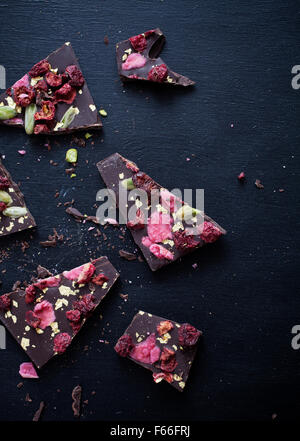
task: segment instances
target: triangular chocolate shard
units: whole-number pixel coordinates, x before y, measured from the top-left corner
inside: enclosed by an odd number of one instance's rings
[[[165,36],[159,28],[154,29],[132,37],[127,40],[117,43],[116,48],[116,52],[118,71],[120,76],[123,81],[138,80],[148,81],[179,86],[190,86],[195,84],[195,82],[184,76],[172,71],[160,57],[158,57],[165,42]]]
[[[18,81],[11,86],[0,98],[0,123],[4,125],[24,128],[27,134],[45,134],[49,135],[64,134],[80,130],[100,129],[102,124],[92,97],[82,73],[77,59],[70,43],[66,41],[64,45],[36,64]]]

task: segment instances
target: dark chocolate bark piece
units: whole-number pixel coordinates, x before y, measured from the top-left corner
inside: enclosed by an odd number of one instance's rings
[[[35,227],[36,225],[35,221],[33,217],[26,206],[23,194],[17,184],[12,180],[11,176],[0,160],[0,237],[4,236]]]
[[[115,345],[115,350],[120,356],[128,358],[140,365],[152,371],[154,381],[158,383],[164,380],[180,391],[184,390],[189,374],[191,366],[196,354],[198,345],[202,332],[191,325],[186,323],[182,324],[160,317],[151,314],[140,310],[134,317],[131,323]]]
[[[0,96],[0,124],[15,127],[24,127],[27,134],[63,134],[81,130],[100,129],[102,124],[96,107],[80,68],[78,61],[70,43],[66,42],[65,44],[35,65],[18,81]]]
[[[162,83],[177,86],[190,86],[195,84],[195,82],[184,76],[172,71],[159,56],[165,42],[165,36],[159,28],[154,29],[132,37],[127,40],[117,43],[116,48],[116,52],[118,71],[121,78],[123,81],[141,80]]]
[[[24,290],[20,289],[0,297],[0,319],[39,369],[53,357],[64,352],[70,344],[85,322],[106,295],[117,279],[119,274],[106,257],[101,257],[93,261],[69,271],[65,271],[61,274],[35,282]]]
[[[195,213],[195,225],[199,225],[199,233],[192,235],[187,234],[191,226],[182,216],[183,212],[188,216],[190,210],[193,215],[193,208],[185,204],[143,172],[139,170],[138,166],[119,154],[115,153],[97,164],[98,169],[107,187],[115,192],[117,204],[119,200],[119,185],[130,181],[130,190],[134,187],[146,190],[148,194],[152,191],[160,190],[160,204],[152,208],[154,214],[149,215],[151,206],[149,200],[147,206],[140,205],[140,215],[135,222],[126,222],[136,243],[141,249],[150,268],[154,271],[201,247],[207,243],[212,243],[227,232],[212,219],[202,212]],[[127,200],[127,207],[119,206],[120,214],[123,219],[127,219],[127,215],[136,203],[136,199]],[[155,228],[157,221],[158,227],[160,222],[167,223],[161,229]],[[168,200],[172,201],[168,207]],[[165,214],[167,208],[169,214]]]

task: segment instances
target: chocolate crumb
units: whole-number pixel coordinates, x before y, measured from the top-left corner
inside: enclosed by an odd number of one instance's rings
[[[78,385],[73,389],[72,393],[72,397],[73,401],[72,405],[72,409],[75,417],[79,417],[80,415],[81,398],[82,392],[82,387],[79,385]]]
[[[256,187],[259,189],[264,189],[264,187],[260,180],[258,179],[256,179],[255,182]]]
[[[53,274],[44,267],[43,267],[40,265],[38,265],[37,270],[37,277],[40,279],[42,279],[53,276]]]
[[[32,420],[33,421],[39,421],[40,418],[42,413],[45,406],[45,403],[42,401],[40,404],[39,408],[34,415],[34,416]]]
[[[13,284],[12,291],[16,291],[21,285],[21,281],[17,281]]]
[[[132,253],[128,252],[124,250],[119,250],[119,255],[123,258],[129,261],[136,260],[136,255]]]
[[[19,389],[23,387],[24,383],[22,382],[21,382],[17,384],[17,388]]]
[[[109,44],[109,40],[107,35],[105,35],[104,38],[104,42],[107,46]]]
[[[32,402],[32,400],[29,394],[30,393],[27,393],[25,399],[26,402]]]
[[[71,215],[77,220],[81,220],[85,219],[84,215],[78,210],[76,208],[72,207],[68,207],[66,210],[66,214],[67,213]]]

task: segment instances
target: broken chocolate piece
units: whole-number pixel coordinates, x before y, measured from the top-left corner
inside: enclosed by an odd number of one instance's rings
[[[189,374],[190,369],[196,353],[199,339],[203,333],[189,324],[182,324],[147,313],[143,311],[139,311],[134,317],[131,323],[115,345],[115,350],[120,356],[128,358],[140,365],[152,371],[154,381],[158,383],[163,380],[165,380],[178,390],[182,392],[185,387]],[[185,346],[181,345],[184,340]],[[165,326],[167,322],[170,326]],[[186,329],[188,325],[188,334]],[[183,341],[182,334],[185,337]]]
[[[4,324],[34,363],[39,368],[46,364],[52,357],[65,351],[85,322],[106,295],[117,279],[119,275],[106,257],[101,257],[93,261],[69,271],[64,271],[62,274],[35,281],[24,290],[19,289],[6,295],[10,298],[10,305],[8,310],[5,308],[0,311],[0,320]],[[73,313],[70,320],[67,315],[67,311],[74,311],[78,320],[74,321]],[[100,274],[103,281],[101,285],[93,282]],[[36,328],[36,322],[33,318],[40,319]]]
[[[128,252],[124,250],[119,250],[119,253],[120,257],[121,257],[129,261],[131,261],[136,260],[136,255],[133,253]]]
[[[143,172],[133,163],[120,155],[116,153],[97,163],[98,169],[107,187],[115,192],[117,203],[119,199],[119,184],[127,191],[137,188],[145,190],[148,196],[148,206],[133,198],[127,201],[127,207],[119,207],[121,217],[126,219],[129,212],[139,203],[137,212],[149,213],[148,223],[141,215],[133,222],[129,221],[127,225],[136,243],[141,249],[150,268],[154,271],[201,247],[207,243],[212,243],[227,232],[212,219],[202,212],[191,207],[164,188]],[[152,191],[159,191],[160,203],[153,209],[150,217],[150,198]],[[190,213],[193,220],[193,234],[189,234],[191,225],[188,219]]]
[[[36,225],[35,221],[25,204],[24,196],[17,184],[13,181],[11,176],[0,160],[0,237],[35,227]]]
[[[159,56],[165,41],[165,37],[161,30],[158,28],[132,37],[127,40],[117,43],[116,48],[116,52],[118,71],[121,78],[123,81],[138,80],[148,81],[178,86],[190,86],[195,84],[195,82],[186,77],[172,71]]]
[[[81,72],[80,66],[70,43],[67,42],[60,48],[50,54],[46,59],[39,62],[7,91],[0,96],[0,124],[17,127],[23,127],[27,134],[45,134],[50,135],[63,134],[81,130],[100,129],[102,124],[91,94]]]

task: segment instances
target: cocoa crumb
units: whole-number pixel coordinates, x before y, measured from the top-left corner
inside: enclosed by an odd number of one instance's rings
[[[17,384],[17,388],[19,389],[23,387],[24,383],[22,382],[21,382]]]
[[[45,403],[42,401],[40,404],[39,408],[34,415],[33,419],[31,420],[34,421],[39,421],[42,413],[45,406]]]
[[[44,267],[43,267],[40,265],[38,265],[36,272],[37,270],[37,277],[40,279],[42,279],[53,276],[53,274]]]
[[[79,417],[80,415],[81,398],[82,392],[82,387],[79,385],[78,385],[73,389],[72,393],[72,397],[73,401],[72,405],[72,409],[75,417]]]
[[[32,400],[29,394],[30,393],[27,393],[25,399],[26,402],[32,402]]]
[[[136,255],[132,253],[128,252],[124,250],[119,250],[119,255],[123,258],[129,261],[136,260]]]
[[[105,35],[104,38],[104,42],[107,46],[109,44],[109,40],[107,35]]]

